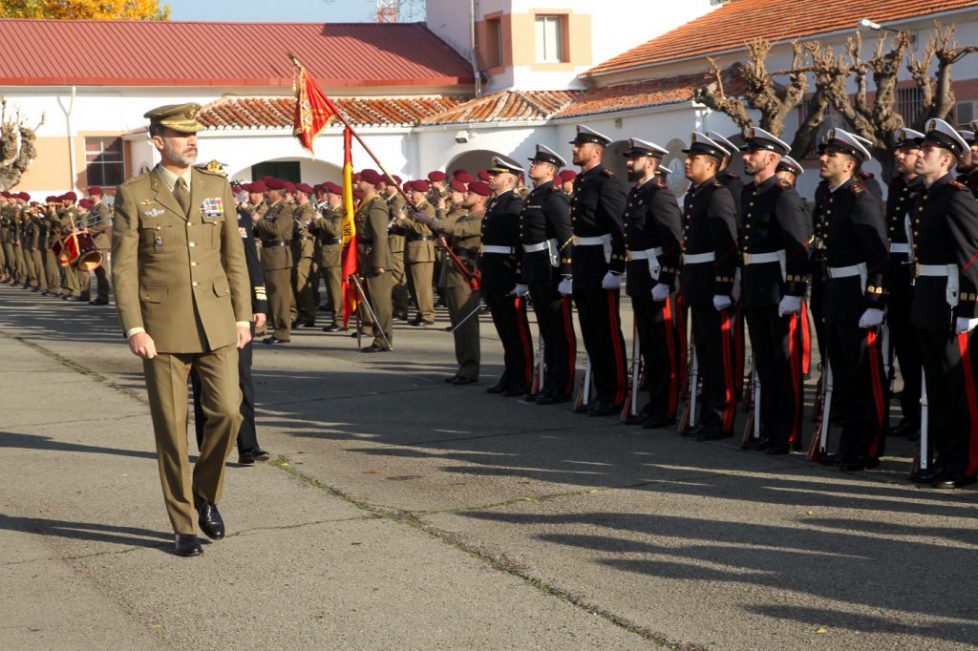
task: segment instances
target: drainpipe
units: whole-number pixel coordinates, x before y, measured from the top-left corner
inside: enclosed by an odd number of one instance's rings
[[[57,99],[58,103],[65,115],[68,142],[69,160],[69,189],[74,189],[75,185],[75,145],[71,119],[76,93],[76,86],[72,85],[71,90],[70,100],[66,109],[60,96]]]
[[[478,56],[477,58],[478,49],[476,39],[476,0],[470,0],[470,58],[474,77],[475,89],[475,97],[480,97],[482,92],[481,83],[481,75],[478,66]]]

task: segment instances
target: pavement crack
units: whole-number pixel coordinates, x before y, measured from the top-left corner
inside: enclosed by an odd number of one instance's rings
[[[584,597],[534,576],[525,568],[509,560],[503,555],[495,554],[472,544],[456,533],[441,529],[422,520],[417,513],[377,506],[356,498],[292,467],[287,457],[281,455],[268,463],[285,472],[298,481],[344,501],[374,516],[413,528],[483,563],[494,570],[513,576],[539,591],[568,603],[592,615],[601,617],[610,623],[624,630],[639,636],[664,648],[700,651],[706,648],[698,645],[676,641],[663,634],[642,626],[606,609],[589,602]]]

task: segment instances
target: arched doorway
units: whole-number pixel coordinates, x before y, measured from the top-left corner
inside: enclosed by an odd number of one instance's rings
[[[312,185],[328,181],[342,183],[342,169],[336,165],[319,160],[296,158],[281,158],[257,162],[241,169],[232,174],[230,179],[244,182],[248,182],[266,176],[274,176],[290,182],[304,182]]]

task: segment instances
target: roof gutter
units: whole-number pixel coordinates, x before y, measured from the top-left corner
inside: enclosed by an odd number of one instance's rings
[[[700,53],[696,55],[621,68],[593,73],[589,71],[579,75],[579,78],[588,79],[593,79],[651,68],[656,68],[674,64],[698,60],[708,56],[712,57],[741,52],[746,49],[744,45],[739,47]],[[898,25],[925,20],[933,20],[975,11],[976,7],[966,7],[950,11],[927,14],[887,22],[885,26]],[[795,36],[790,39],[772,41],[773,46],[792,42],[793,40],[817,36],[823,38],[842,35],[856,30],[856,26],[850,29],[842,29],[829,32]]]
[[[66,108],[59,94],[57,98],[57,103],[65,115],[68,144],[69,160],[69,188],[75,188],[75,145],[72,124],[72,116],[74,104],[76,96],[77,87],[73,85],[70,88],[70,99]]]

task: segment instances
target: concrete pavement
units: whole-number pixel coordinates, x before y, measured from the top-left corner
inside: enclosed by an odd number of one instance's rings
[[[773,458],[737,450],[734,442],[694,443],[665,430],[650,432],[571,414],[569,406],[538,407],[483,393],[499,369],[500,351],[489,322],[483,324],[484,373],[481,385],[448,388],[440,379],[453,369],[450,335],[398,325],[392,354],[361,356],[349,336],[298,330],[291,345],[255,351],[260,440],[277,460],[246,469],[230,463],[222,510],[231,533],[196,559],[175,558],[161,497],[139,363],[120,338],[114,309],[74,305],[3,286],[0,290],[0,542],[0,648],[145,648],[198,645],[256,648],[701,648],[734,649],[970,648],[978,637],[978,610],[972,595],[978,571],[976,492],[936,493],[904,482],[911,446],[891,441],[891,458],[878,470],[854,476],[806,464],[800,455]]]

